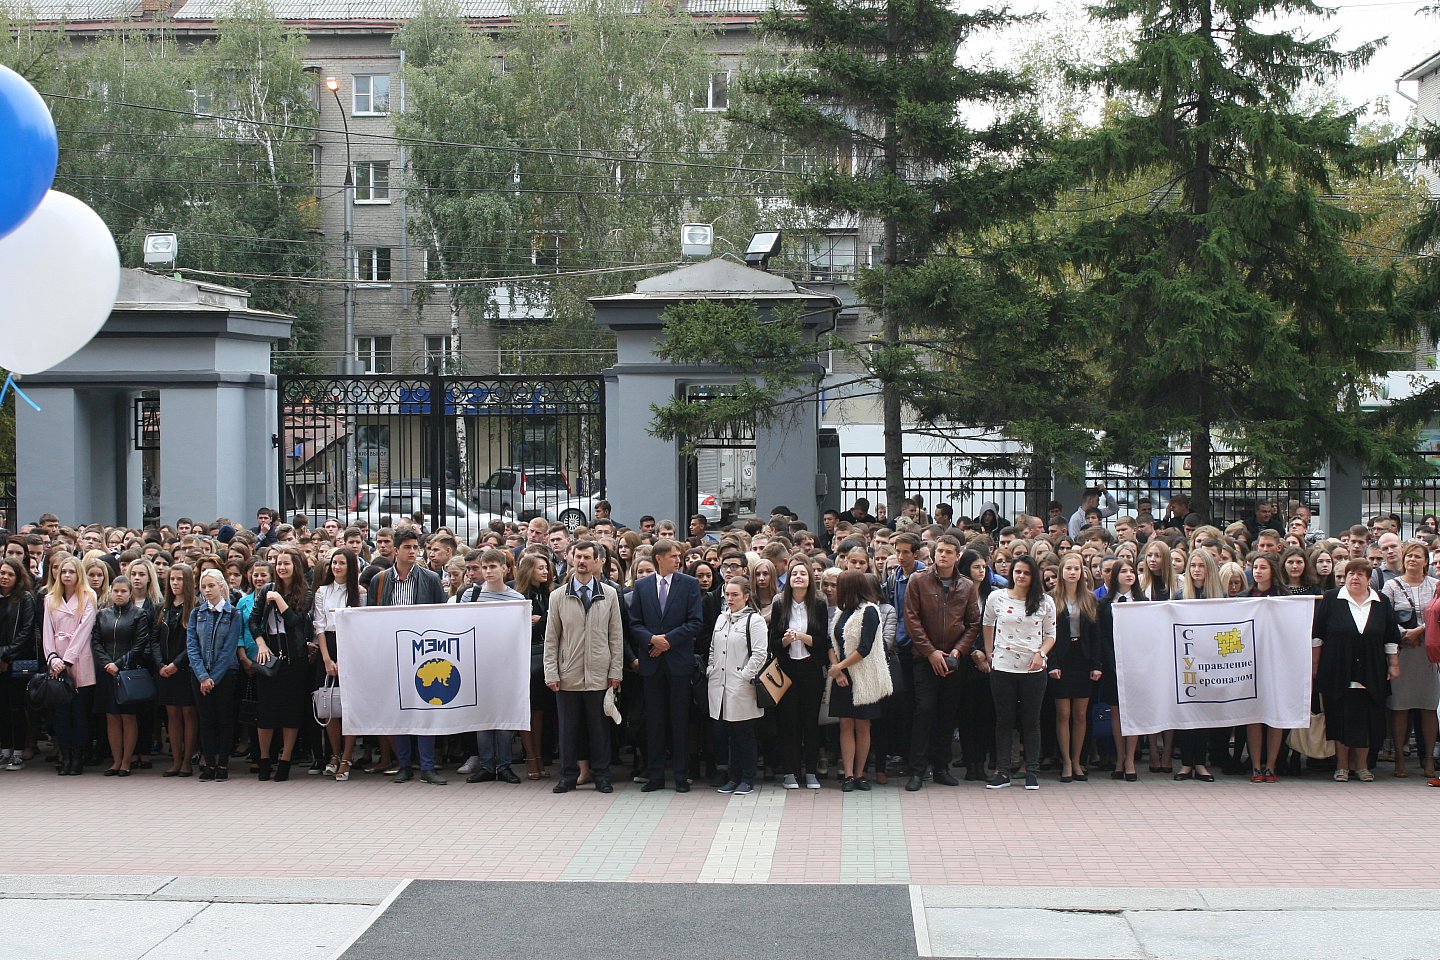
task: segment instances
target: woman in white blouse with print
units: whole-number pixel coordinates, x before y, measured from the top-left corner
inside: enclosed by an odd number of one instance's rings
[[[1030,556],[1015,558],[1009,590],[994,590],[988,598],[983,617],[983,634],[996,712],[996,747],[997,769],[986,788],[997,789],[1010,786],[1009,767],[1017,706],[1022,729],[1027,791],[1039,789],[1038,773],[1041,710],[1047,685],[1046,660],[1056,641],[1056,610],[1053,601],[1044,591],[1037,562]]]
[[[314,633],[320,652],[326,678],[338,678],[338,645],[336,641],[335,616],[339,610],[363,605],[363,595],[359,585],[359,567],[354,553],[349,548],[339,548],[332,553],[315,593],[313,608]],[[325,729],[333,754],[323,772],[339,781],[349,781],[355,737],[343,735],[343,718],[335,717],[326,722]]]

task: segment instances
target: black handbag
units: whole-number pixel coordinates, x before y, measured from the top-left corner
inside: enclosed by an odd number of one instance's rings
[[[33,706],[40,709],[47,709],[67,705],[76,695],[76,684],[68,669],[61,673],[58,678],[50,676],[48,672],[37,672],[27,684],[27,696]]]
[[[129,705],[143,703],[155,700],[157,693],[155,679],[147,668],[132,668],[122,669],[115,675],[115,702],[120,705]]]
[[[272,657],[263,664],[258,661],[252,661],[257,674],[269,678],[275,677],[280,671],[284,660],[286,659],[283,653],[274,653],[272,650]]]

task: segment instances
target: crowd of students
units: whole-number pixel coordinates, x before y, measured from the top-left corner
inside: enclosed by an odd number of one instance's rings
[[[893,521],[871,515],[865,500],[809,529],[785,508],[714,531],[697,515],[683,532],[648,515],[621,526],[601,500],[592,525],[574,532],[539,519],[501,523],[470,545],[409,517],[377,530],[259,510],[254,528],[225,519],[135,529],[64,525],[50,514],[6,537],[0,565],[0,767],[13,772],[42,757],[63,777],[95,769],[124,778],[163,755],[161,776],[224,782],[237,770],[273,783],[289,780],[294,766],[343,782],[368,773],[444,785],[447,764],[473,782],[521,783],[514,766],[517,736],[528,780],[553,779],[556,793],[589,784],[609,793],[617,762],[648,792],[664,788],[667,767],[680,793],[706,778],[723,793],[748,794],[768,780],[785,789],[819,789],[828,776],[844,791],[866,791],[895,777],[910,791],[968,781],[1036,789],[1047,771],[1061,784],[1086,783],[1097,769],[1124,783],[1150,774],[1210,783],[1219,772],[1262,784],[1318,770],[1338,781],[1373,781],[1378,762],[1406,778],[1414,765],[1434,786],[1440,680],[1437,519],[1424,516],[1404,540],[1399,517],[1381,516],[1330,538],[1315,534],[1305,505],[1261,503],[1246,521],[1213,526],[1177,495],[1163,514],[1119,515],[1110,496],[1092,489],[1074,512],[1005,519],[991,503],[973,521],[906,501]],[[1120,725],[1111,610],[1115,603],[1302,594],[1316,596],[1313,685],[1333,748],[1300,755],[1280,730],[1247,727],[1128,736]],[[430,738],[348,736],[343,717],[316,716],[311,693],[345,679],[334,614],[355,605],[528,599],[532,606],[531,730]],[[37,674],[73,688],[64,701],[39,710],[26,693]],[[136,700],[128,683],[136,670],[150,673],[154,689]],[[624,722],[613,738],[603,712],[618,706]]]

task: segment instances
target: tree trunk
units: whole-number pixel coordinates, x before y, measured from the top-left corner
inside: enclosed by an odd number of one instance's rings
[[[881,386],[886,502],[889,517],[899,517],[901,502],[906,495],[905,486],[902,422],[903,402],[899,386],[891,375]],[[888,285],[882,302],[882,350],[898,349],[901,341],[900,321],[888,304]],[[885,120],[884,161],[886,172],[893,176],[898,174],[899,164],[897,137],[893,115],[888,115]],[[883,269],[887,274],[894,269],[897,258],[897,224],[895,215],[885,217],[883,238],[884,260]],[[899,32],[894,0],[890,0],[887,6],[888,63],[894,64]]]
[[[457,405],[455,422],[456,448],[458,462],[457,473],[457,485],[462,499],[470,496],[468,452],[468,441],[463,401]],[[451,340],[451,349],[445,352],[442,362],[442,373],[448,374],[460,371],[451,369],[450,356],[461,356],[461,336],[460,327],[461,305],[459,299],[459,288],[452,286],[449,297]]]

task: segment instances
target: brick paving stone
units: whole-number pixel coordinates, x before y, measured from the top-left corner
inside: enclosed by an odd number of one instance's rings
[[[699,784],[691,794],[640,794],[638,785],[622,784],[608,797],[586,789],[553,796],[552,781],[436,787],[365,777],[343,784],[307,776],[280,785],[239,777],[224,785],[160,779],[156,769],[122,780],[93,775],[61,779],[36,763],[25,771],[0,774],[11,837],[45,838],[43,843],[9,843],[0,852],[0,874],[145,876],[426,878],[548,880],[582,876],[626,881],[821,883],[854,882],[1081,887],[1277,887],[1337,886],[1412,889],[1434,885],[1426,853],[1440,844],[1440,820],[1427,815],[1436,798],[1419,778],[1340,784],[1315,776],[1265,786],[1230,777],[1213,784],[1177,783],[1153,776],[1132,785],[1101,780],[1065,786],[1048,777],[1039,792],[985,790],[975,784],[905,793],[895,784],[845,796],[829,782],[822,791],[787,791],[767,783],[752,797],[729,798]]]

